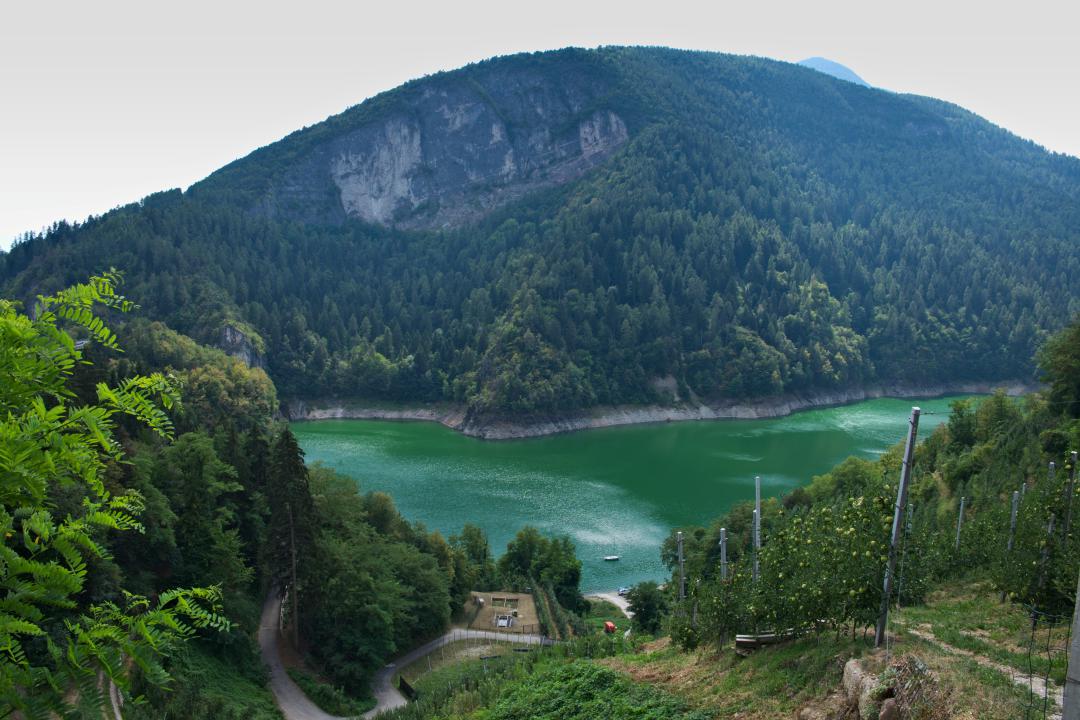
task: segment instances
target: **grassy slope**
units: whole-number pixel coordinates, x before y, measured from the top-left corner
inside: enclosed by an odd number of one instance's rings
[[[375,706],[376,702],[374,698],[357,699],[347,695],[344,691],[321,679],[312,673],[296,668],[288,668],[288,674],[311,700],[322,710],[332,715],[343,716],[358,716],[371,709]]]
[[[747,658],[739,657],[729,650],[719,655],[710,651],[691,653],[681,652],[665,640],[653,644],[650,651],[639,655],[614,658],[602,661],[638,681],[653,684],[687,699],[694,706],[715,713],[716,717],[765,718],[788,717],[808,702],[822,699],[829,688],[837,687],[846,659],[862,655],[868,648],[860,641],[842,640],[837,643],[830,637],[821,641],[811,638],[759,652]]]
[[[866,669],[879,675],[887,666],[886,654],[870,647],[870,638],[826,635],[809,637],[740,657],[729,649],[719,654],[711,649],[683,653],[665,638],[631,652],[593,661],[634,681],[634,685],[609,684],[607,689],[626,701],[632,687],[649,686],[663,697],[677,697],[688,704],[657,711],[656,717],[679,717],[693,709],[708,717],[759,720],[793,716],[804,707],[836,707],[840,700],[844,664],[857,657]],[[1011,720],[1024,715],[1030,701],[1041,712],[1041,697],[1031,701],[1026,686],[1009,676],[1027,672],[1027,647],[1031,621],[1022,607],[1001,603],[984,583],[966,582],[943,587],[931,595],[927,605],[894,612],[892,624],[891,661],[915,659],[930,671],[930,688],[921,695],[922,708],[914,716],[926,720],[962,719]],[[507,717],[534,717],[523,713],[533,687],[565,663],[583,664],[580,650],[571,656],[564,648],[530,670],[525,666],[509,673],[501,684],[486,691],[458,691],[437,717],[502,718],[499,709],[516,708]],[[503,663],[517,663],[525,658],[506,657],[488,661],[488,672],[483,672],[473,652],[452,652],[429,673],[422,667],[408,668],[421,695],[465,685],[465,678],[493,680]],[[1052,678],[1063,674],[1065,627],[1050,632],[1053,663],[1033,659],[1037,678],[1049,669]],[[1045,651],[1046,632],[1037,635]],[[912,631],[929,634],[929,640],[917,636]],[[436,716],[410,713],[409,718]]]
[[[1023,716],[1029,700],[1027,688],[1014,682],[1005,672],[988,666],[996,663],[1027,673],[1027,643],[1030,620],[1023,608],[1010,604],[1000,604],[984,584],[966,583],[935,591],[927,605],[896,612],[891,628],[898,634],[891,646],[891,657],[915,656],[931,670],[938,683],[941,699],[927,718],[977,718],[1008,720]],[[861,639],[840,639],[829,634],[763,650],[742,659],[731,651],[683,653],[663,641],[654,644],[649,652],[601,661],[639,681],[657,685],[722,718],[738,716],[743,719],[790,717],[805,705],[822,705],[840,688],[844,664],[850,657],[860,657],[866,667],[877,673],[884,669],[885,657]],[[1050,636],[1055,653],[1051,677],[1063,675],[1065,628],[1060,628]],[[950,645],[975,653],[974,657],[957,654],[937,643],[911,635],[909,629],[933,627],[933,635]],[[1034,658],[1036,674],[1041,677],[1048,663]],[[1045,644],[1045,630],[1038,635]]]
[[[586,625],[593,631],[603,631],[604,623],[608,621],[612,622],[616,625],[618,632],[623,632],[630,626],[630,622],[619,607],[607,601],[589,598],[589,610],[585,618]]]
[[[453,642],[401,669],[399,675],[404,676],[409,683],[415,685],[423,679],[430,679],[435,671],[472,661],[483,663],[483,658],[499,658],[499,663],[505,662],[501,658],[515,656],[515,648],[523,648],[508,643],[480,642],[473,640]]]
[[[189,644],[171,659],[170,671],[174,679],[170,690],[149,689],[148,693],[158,699],[154,706],[137,703],[127,705],[122,712],[127,720],[157,720],[176,717],[223,720],[280,720],[282,716],[263,678],[251,677],[246,673],[238,671],[234,665],[208,652],[197,641]]]

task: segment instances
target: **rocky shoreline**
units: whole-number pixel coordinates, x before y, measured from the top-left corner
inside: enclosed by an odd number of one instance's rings
[[[289,420],[366,419],[436,422],[467,435],[488,440],[520,439],[599,428],[625,425],[695,420],[777,418],[807,409],[835,406],[884,397],[913,399],[938,397],[955,394],[985,394],[1001,389],[1014,396],[1033,392],[1038,386],[1016,380],[992,383],[961,383],[945,385],[910,386],[898,384],[873,386],[840,391],[786,395],[755,401],[733,401],[729,403],[705,404],[682,403],[670,405],[599,407],[578,415],[532,420],[525,422],[494,418],[471,418],[462,406],[414,407],[380,407],[332,401],[290,401],[286,408]]]

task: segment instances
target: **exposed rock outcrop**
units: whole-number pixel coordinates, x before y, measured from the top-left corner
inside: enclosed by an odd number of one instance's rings
[[[228,354],[241,360],[250,367],[256,367],[265,369],[265,362],[255,343],[247,335],[243,330],[231,324],[225,324],[222,329],[219,343],[219,347]]]
[[[845,664],[843,675],[843,688],[846,696],[848,708],[857,712],[855,716],[861,720],[877,720],[879,711],[879,703],[877,699],[879,684],[877,676],[865,670],[859,660],[852,658]]]
[[[578,71],[559,78],[524,67],[511,71],[481,67],[453,79],[443,76],[421,80],[407,104],[311,148],[272,183],[256,206],[264,214],[309,222],[338,223],[349,217],[377,224],[407,228],[436,228],[462,224],[537,189],[570,182],[609,157],[630,139],[626,123],[614,110],[601,108],[600,100],[610,89],[601,76]]]
[[[850,659],[844,666],[842,688],[847,712],[838,716],[860,720],[897,720],[908,717],[953,717],[948,712],[943,692],[936,679],[923,662],[910,654],[893,660],[879,675],[868,672],[863,662],[857,659]]]

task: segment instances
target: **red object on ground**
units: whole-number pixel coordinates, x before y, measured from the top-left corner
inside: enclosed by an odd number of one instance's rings
[[[604,624],[604,629],[605,633],[614,633],[616,630],[616,625],[610,621],[606,621]]]

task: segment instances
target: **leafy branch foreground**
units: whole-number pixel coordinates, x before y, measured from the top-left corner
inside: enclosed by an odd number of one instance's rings
[[[86,365],[81,346],[60,324],[64,322],[102,346],[119,351],[115,336],[96,313],[101,308],[124,313],[134,306],[115,292],[120,276],[112,272],[39,299],[31,317],[20,313],[12,302],[0,299],[0,535],[0,716],[19,712],[26,718],[100,716],[108,680],[126,691],[133,667],[151,684],[164,684],[170,679],[159,659],[201,628],[224,630],[230,623],[219,613],[220,593],[217,588],[176,589],[162,593],[154,600],[124,592],[114,600],[83,608],[78,600],[86,582],[88,563],[109,557],[101,539],[108,531],[143,532],[138,517],[144,506],[142,495],[132,491],[110,492],[105,483],[109,464],[123,462],[123,452],[113,433],[118,419],[125,416],[163,438],[172,438],[172,424],[165,412],[180,400],[173,381],[160,373],[131,377],[113,387],[101,382],[95,387],[97,404],[81,404],[69,383],[77,365]]]

